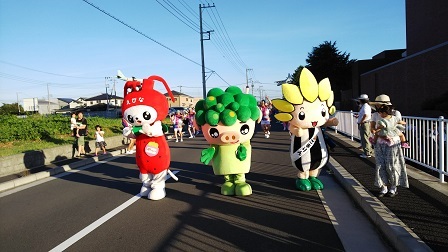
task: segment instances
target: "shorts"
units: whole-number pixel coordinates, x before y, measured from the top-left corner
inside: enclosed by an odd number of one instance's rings
[[[261,123],[261,125],[270,125],[270,121],[266,120],[262,120]]]
[[[104,146],[104,149],[107,145],[105,141],[100,141],[102,142],[95,142],[96,149],[97,148],[98,148],[102,149]]]
[[[77,142],[78,146],[84,146],[85,142],[85,137],[83,136],[81,136],[77,138]]]

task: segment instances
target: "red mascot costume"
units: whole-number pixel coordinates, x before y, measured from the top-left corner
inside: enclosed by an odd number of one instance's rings
[[[162,199],[166,196],[165,187],[165,182],[170,162],[170,151],[163,131],[162,120],[166,118],[168,111],[168,103],[166,97],[162,94],[154,89],[154,81],[159,81],[163,83],[172,101],[174,101],[173,95],[168,85],[164,79],[158,76],[150,76],[149,78],[143,79],[143,83],[136,80],[126,82],[124,88],[124,99],[122,107],[123,120],[127,122],[128,126],[123,129],[123,135],[136,139],[136,162],[140,171],[140,178],[143,183],[140,194],[152,200],[158,200]]]

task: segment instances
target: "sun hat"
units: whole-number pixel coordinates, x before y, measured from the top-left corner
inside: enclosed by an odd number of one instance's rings
[[[390,97],[388,95],[382,94],[378,96],[377,96],[373,102],[369,102],[369,104],[374,105],[392,105],[392,103],[390,101]]]
[[[360,97],[356,98],[359,100],[368,100],[369,98],[367,94],[361,94]]]

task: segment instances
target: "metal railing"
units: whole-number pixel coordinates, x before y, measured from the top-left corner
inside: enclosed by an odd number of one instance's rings
[[[406,123],[405,135],[411,147],[410,149],[403,149],[405,159],[420,165],[438,173],[440,182],[445,183],[445,176],[448,176],[448,154],[448,147],[447,136],[448,120],[441,116],[438,118],[429,118],[419,117],[403,116],[402,118]],[[354,139],[360,140],[360,137],[356,120],[353,116],[358,113],[351,111],[338,111],[335,116],[339,121],[339,125],[333,128],[337,134],[339,132],[349,137],[354,141]]]

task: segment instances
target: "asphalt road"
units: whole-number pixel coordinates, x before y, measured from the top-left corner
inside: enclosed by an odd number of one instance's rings
[[[259,131],[252,140],[253,154],[251,172],[245,176],[253,189],[253,195],[245,197],[224,196],[219,193],[222,178],[213,174],[211,167],[199,163],[200,151],[208,146],[203,138],[185,139],[183,143],[169,142],[172,154],[171,171],[177,171],[178,182],[168,179],[166,187],[167,197],[159,202],[137,197],[141,184],[133,155],[115,157],[105,162],[100,162],[0,194],[0,251],[73,251],[311,251],[359,251],[361,245],[364,251],[381,251],[390,250],[376,230],[350,200],[331,175],[322,172],[321,177],[327,187],[322,191],[299,192],[294,187],[295,169],[291,166],[288,151],[290,138],[286,132],[273,132],[271,139],[265,139]]]

